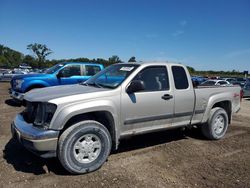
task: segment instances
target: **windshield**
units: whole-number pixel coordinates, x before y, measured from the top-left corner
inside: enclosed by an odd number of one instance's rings
[[[52,67],[44,71],[45,74],[53,74],[54,73],[62,67],[65,65],[63,64],[57,64]]]
[[[93,85],[98,87],[115,88],[119,86],[136,68],[140,66],[139,65],[133,64],[116,64],[108,67],[91,78],[82,84],[89,85]]]

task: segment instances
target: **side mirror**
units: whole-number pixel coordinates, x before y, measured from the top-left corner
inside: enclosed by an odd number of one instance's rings
[[[62,77],[63,77],[63,75],[61,71],[59,71],[56,76],[57,76],[58,79]]]
[[[127,93],[129,94],[144,90],[145,90],[145,85],[143,81],[139,80],[133,80],[133,82],[132,80],[126,90]]]

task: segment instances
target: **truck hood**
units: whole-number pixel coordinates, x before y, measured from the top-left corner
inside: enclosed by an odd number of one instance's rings
[[[32,77],[42,78],[46,77],[47,78],[51,76],[51,74],[45,74],[42,73],[38,74],[27,74],[17,75],[12,78],[16,80],[17,79],[34,78]]]
[[[83,94],[87,94],[96,92],[105,91],[109,90],[109,89],[93,87],[91,86],[86,86],[78,84],[73,84],[75,85],[71,85],[57,86],[44,88],[38,89],[34,89],[25,94],[24,99],[31,102],[47,102],[51,100],[60,98],[65,97],[70,97],[76,95]]]

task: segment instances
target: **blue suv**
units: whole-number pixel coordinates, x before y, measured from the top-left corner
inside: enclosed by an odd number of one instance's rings
[[[72,84],[76,84],[85,81],[103,69],[104,69],[104,66],[100,64],[89,63],[83,62],[67,62],[63,63],[60,63],[46,70],[45,73],[39,74],[29,74],[14,76],[11,81],[11,88],[9,91],[11,97],[18,101],[22,101],[25,93],[33,89],[38,88],[61,85]]]

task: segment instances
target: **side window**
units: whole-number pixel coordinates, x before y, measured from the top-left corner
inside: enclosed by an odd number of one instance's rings
[[[217,82],[221,85],[224,85],[228,83],[224,81],[223,81],[221,81]]]
[[[64,77],[79,76],[81,75],[80,65],[69,65],[67,66],[61,70],[62,76]]]
[[[174,79],[175,87],[175,88],[180,90],[182,89],[186,89],[190,86],[189,85],[186,73],[183,67],[179,66],[172,66],[172,71]]]
[[[101,68],[99,66],[91,65],[85,65],[85,74],[84,75],[88,76],[92,76],[99,72],[100,70],[101,72]]]
[[[133,80],[139,80],[143,81],[145,85],[145,90],[143,91],[157,91],[168,90],[169,88],[169,82],[167,70],[165,66],[156,66],[152,67],[148,67],[144,69],[137,74]]]

